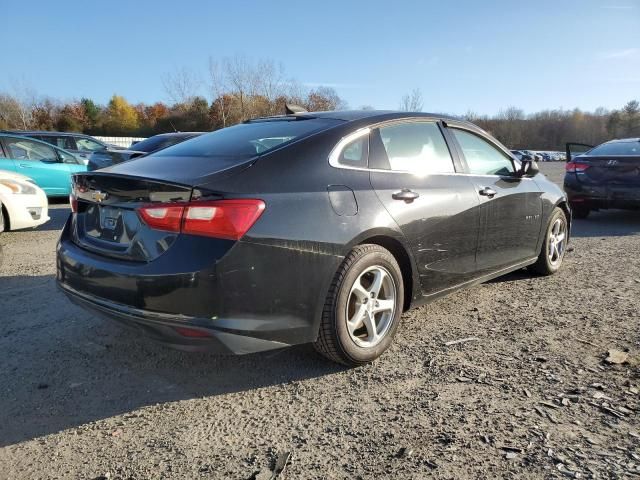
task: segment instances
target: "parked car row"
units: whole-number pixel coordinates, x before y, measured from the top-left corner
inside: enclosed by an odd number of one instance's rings
[[[39,131],[5,131],[2,133],[25,136],[46,142],[54,146],[71,153],[80,158],[85,165],[88,164],[89,157],[95,152],[102,152],[123,150],[123,148],[115,145],[103,142],[91,136],[79,133],[63,132]]]
[[[88,168],[91,171],[106,167],[161,150],[168,147],[198,136],[205,132],[176,132],[156,135],[131,145],[130,149],[96,151],[89,157]]]
[[[192,138],[202,134],[202,132],[179,132],[156,135],[135,144],[135,148],[126,149],[102,142],[87,135],[73,133],[57,132],[23,131],[13,132],[2,131],[0,135],[0,170],[23,174],[33,180],[50,197],[70,195],[71,175],[78,172],[102,168],[151,153]]]
[[[530,157],[534,160],[539,162],[542,161],[565,161],[566,159],[564,152],[546,151],[517,150],[510,150],[518,159],[522,159],[525,155]]]

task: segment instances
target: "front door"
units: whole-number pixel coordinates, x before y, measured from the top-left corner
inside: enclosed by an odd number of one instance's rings
[[[41,187],[48,196],[68,195],[70,187],[70,167],[61,161],[54,148],[42,142],[35,141],[25,137],[4,137],[4,144],[8,155],[13,161],[17,172],[33,179],[37,185]]]
[[[378,197],[405,235],[416,261],[423,295],[429,295],[464,282],[474,277],[476,269],[475,257],[479,223],[478,200],[473,185],[466,176],[457,174],[452,156],[437,121],[405,121],[387,124],[372,130],[370,137],[370,153],[369,157],[370,181]]]
[[[464,161],[480,205],[480,231],[478,240],[477,263],[480,274],[496,271],[536,257],[539,252],[538,241],[541,235],[542,221],[542,191],[533,179],[516,175],[516,164],[508,154],[488,139],[475,132],[459,128],[449,128]]]

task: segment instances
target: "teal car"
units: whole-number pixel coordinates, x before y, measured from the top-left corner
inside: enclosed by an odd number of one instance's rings
[[[42,141],[21,136],[6,134],[0,134],[0,170],[4,170],[22,174],[29,177],[50,196],[65,196],[70,194],[71,182],[71,175],[77,172],[83,172],[87,170],[87,166],[79,159],[71,153]]]

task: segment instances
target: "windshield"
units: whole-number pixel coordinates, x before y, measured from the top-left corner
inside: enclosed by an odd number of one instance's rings
[[[606,143],[596,147],[585,154],[588,156],[614,156],[618,155],[625,156],[640,156],[640,141],[629,141],[627,142],[618,142]]]
[[[260,121],[241,124],[218,130],[195,138],[187,142],[172,146],[152,155],[155,156],[184,156],[201,157],[224,156],[251,156],[265,152],[283,144],[341,123],[340,120],[313,118],[289,119]]]

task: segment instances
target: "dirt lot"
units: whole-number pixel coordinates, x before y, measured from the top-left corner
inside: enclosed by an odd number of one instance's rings
[[[1,234],[2,260],[0,278],[0,478],[241,478],[268,478],[279,454],[292,452],[283,477],[300,479],[323,478],[640,478],[640,372],[636,356],[640,351],[640,213],[605,211],[575,222],[573,247],[560,274],[550,278],[531,277],[525,270],[454,295],[405,315],[392,349],[372,365],[348,370],[323,361],[307,346],[239,358],[176,352],[139,338],[118,326],[90,316],[70,304],[54,287],[54,244],[68,212],[66,205],[54,205],[51,222],[38,230]],[[630,350],[629,364],[610,364],[604,360],[609,349]],[[542,169],[559,182],[563,164],[543,164]],[[479,340],[447,346],[445,342],[468,337]]]

